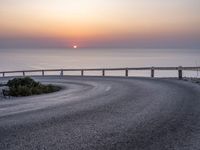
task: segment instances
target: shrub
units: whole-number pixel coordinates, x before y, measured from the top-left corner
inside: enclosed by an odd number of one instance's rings
[[[45,93],[50,93],[55,92],[60,90],[61,88],[50,84],[48,85],[43,85],[39,82],[34,81],[34,80],[29,77],[24,77],[26,78],[17,78],[10,80],[7,83],[8,88],[9,86],[9,95],[12,96],[18,97],[19,96],[26,96],[37,95]]]

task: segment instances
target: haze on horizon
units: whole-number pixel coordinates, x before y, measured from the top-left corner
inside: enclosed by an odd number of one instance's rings
[[[110,0],[106,1],[98,0],[19,0],[0,0],[0,48],[19,48],[23,47],[28,48],[54,48],[71,47],[74,45],[84,48],[200,48],[200,0],[123,0]]]

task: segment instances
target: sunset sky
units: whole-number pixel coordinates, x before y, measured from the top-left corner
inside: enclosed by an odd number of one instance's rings
[[[64,47],[69,48],[78,45],[78,47],[87,48],[160,48],[200,48],[200,0],[0,0],[0,48],[19,48],[23,47],[30,48],[49,48]]]

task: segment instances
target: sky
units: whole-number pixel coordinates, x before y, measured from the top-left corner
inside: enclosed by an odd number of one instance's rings
[[[70,48],[76,45],[80,48],[200,48],[200,0],[0,0],[0,48]]]

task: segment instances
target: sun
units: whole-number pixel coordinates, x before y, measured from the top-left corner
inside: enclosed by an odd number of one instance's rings
[[[76,45],[74,45],[73,48],[76,49],[79,47]]]

